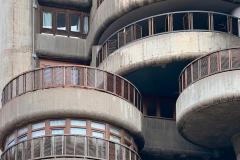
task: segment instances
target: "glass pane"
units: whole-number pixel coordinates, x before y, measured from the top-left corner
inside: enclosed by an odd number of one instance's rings
[[[11,141],[7,146],[8,147],[10,147],[16,144],[15,140]]]
[[[36,131],[32,132],[32,138],[40,137],[45,135],[45,130],[38,130],[40,131]]]
[[[71,31],[74,32],[80,32],[81,30],[80,16],[76,15],[71,15]]]
[[[54,121],[50,121],[50,126],[64,126],[65,124],[65,120],[52,120]]]
[[[116,128],[112,127],[110,127],[110,132],[116,134],[116,135],[120,135],[120,130]]]
[[[32,125],[32,130],[43,128],[45,127],[45,122],[40,122],[42,123],[37,123]]]
[[[71,120],[71,125],[74,126],[86,126],[86,121],[82,120]]]
[[[136,24],[138,27],[139,28],[141,28],[141,34],[139,38],[139,34],[137,37],[136,35],[136,39],[144,37],[149,36],[149,27],[148,20],[144,20],[142,21],[141,21]]]
[[[100,123],[92,122],[91,125],[92,128],[100,129],[105,130],[105,125]]]
[[[22,135],[23,134],[27,133],[28,129],[29,128],[24,127],[26,128],[22,128],[18,130],[18,136]]]
[[[84,16],[84,26],[83,33],[86,34],[88,33],[89,28],[89,24],[88,20],[89,22],[89,17],[88,16]]]
[[[117,143],[120,143],[120,137],[115,136],[111,135],[110,136],[110,140]]]
[[[97,132],[93,131],[92,134],[93,137],[100,138],[104,138],[104,133],[102,132]]]
[[[58,13],[57,16],[57,30],[66,30],[66,15],[63,13]]]
[[[165,32],[169,31],[168,30],[168,22],[167,18],[169,18],[165,15],[163,16],[159,16],[154,18],[154,34]]]
[[[22,142],[27,140],[27,136],[23,136],[18,138],[18,142]]]
[[[237,23],[239,23],[237,18],[232,18],[232,33],[237,36],[239,36],[240,24]]]
[[[86,135],[86,129],[82,128],[71,128],[70,130],[70,134],[79,135]]]
[[[214,29],[214,30],[219,31],[225,32],[229,31],[227,29],[227,16],[223,15],[215,14],[213,14]]]
[[[52,13],[48,12],[43,12],[43,26],[41,27],[48,29],[52,29]]]
[[[209,22],[208,16],[209,18],[208,13],[193,13],[193,29],[206,30],[210,29],[209,28],[209,25],[208,20]]]
[[[64,134],[64,130],[62,129],[54,129],[56,130],[52,130],[51,134],[52,132],[52,135],[63,135]]]
[[[188,30],[189,28],[188,13],[175,13],[177,14],[173,14],[173,29],[174,31],[179,30]]]

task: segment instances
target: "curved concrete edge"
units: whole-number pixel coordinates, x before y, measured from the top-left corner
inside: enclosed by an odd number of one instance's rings
[[[233,70],[215,74],[202,79],[196,82],[189,86],[182,92],[177,100],[176,105],[176,109],[177,127],[182,136],[194,143],[213,148],[231,146],[231,137],[239,131],[240,133],[240,126],[237,126],[239,118],[240,108],[239,109],[240,99],[240,89],[239,84],[240,74],[240,70]],[[221,137],[217,141],[217,137]]]
[[[125,129],[137,137],[142,137],[141,133],[142,131],[142,113],[134,106],[128,102],[120,98],[110,94],[98,91],[91,89],[67,88],[56,88],[52,89],[39,90],[32,92],[27,93],[21,96],[17,97],[6,104],[0,111],[0,115],[1,119],[0,124],[0,143],[2,147],[3,141],[6,135],[10,133],[14,129],[21,126],[32,122],[49,118],[69,117],[80,118],[88,118],[109,123]]]
[[[240,46],[240,38],[229,34],[218,32],[173,32],[171,33],[161,34],[149,37],[139,40],[137,40],[127,45],[122,47],[114,52],[109,56],[100,64],[99,68],[116,73],[121,74],[125,74],[137,69],[148,66],[159,65],[163,65],[174,61],[185,60],[193,59],[206,54],[213,51],[234,47]]]
[[[62,36],[57,35],[41,34],[36,34],[36,47],[35,49],[37,54],[41,56],[44,56],[58,58],[70,58],[76,60],[88,60],[88,56],[85,51],[86,41],[87,40],[79,38]]]
[[[55,4],[60,5],[67,5],[77,7],[90,7],[92,3],[92,0],[38,0],[40,4],[41,3]]]

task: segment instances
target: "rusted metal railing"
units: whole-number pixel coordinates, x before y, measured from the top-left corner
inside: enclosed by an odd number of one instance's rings
[[[14,98],[26,93],[44,89],[60,87],[78,87],[88,89],[93,89],[115,95],[128,101],[137,107],[142,112],[141,97],[140,93],[134,85],[124,78],[119,76],[102,70],[89,67],[85,66],[54,66],[52,67],[42,68],[29,71],[19,75],[13,79],[4,87],[2,95],[2,101],[3,107],[8,102]]]
[[[96,66],[98,66],[111,54],[116,50],[129,43],[146,37],[172,32],[191,31],[217,32],[223,32],[238,36],[240,32],[239,27],[240,23],[240,19],[231,15],[220,13],[208,11],[182,11],[178,12],[174,12],[156,15],[139,20],[128,25],[115,32],[104,41],[96,57]]]
[[[180,93],[190,85],[199,80],[210,75],[222,72],[236,69],[240,69],[240,48],[230,48],[232,49],[219,50],[221,51],[214,52],[199,58],[195,60],[185,67],[181,73],[179,79],[179,85]]]
[[[79,158],[87,159],[110,160],[122,159],[127,160],[141,160],[141,159],[137,152],[128,147],[124,145],[103,139],[85,136],[75,135],[56,135],[54,136],[48,136],[40,137],[25,141],[19,143],[7,149],[1,156],[1,160],[25,160],[29,159],[33,160],[51,158]]]

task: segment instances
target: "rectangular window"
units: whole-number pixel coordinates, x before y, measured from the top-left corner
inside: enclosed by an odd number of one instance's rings
[[[83,34],[87,34],[89,30],[89,17],[88,16],[84,16],[83,20],[84,19],[83,25],[84,23]]]
[[[45,135],[45,130],[38,130],[40,131],[36,131],[32,132],[32,138],[41,137]]]
[[[112,127],[110,127],[110,132],[117,135],[120,135],[120,130],[116,128]]]
[[[209,17],[208,13],[199,13],[195,12],[197,13],[193,13],[193,29],[204,30],[209,30]]]
[[[63,13],[57,13],[57,30],[60,30],[65,31],[66,29],[66,15]]]
[[[105,130],[105,125],[100,123],[92,122],[91,125],[92,128],[98,129]]]
[[[51,133],[53,134],[51,135],[64,135],[64,130],[62,129],[53,129]]]
[[[50,122],[50,126],[65,126],[65,120],[53,120],[51,121]]]
[[[26,127],[24,128],[22,128],[18,130],[18,136],[22,135],[28,132],[28,128]]]
[[[43,16],[42,14],[43,17],[42,22],[43,26],[42,27],[46,29],[52,29],[52,13],[50,12],[43,12]]]
[[[103,132],[99,132],[93,131],[92,134],[93,137],[100,138],[104,138],[104,133]]]
[[[120,143],[121,141],[120,137],[115,136],[111,135],[110,136],[110,141],[117,142],[115,143]]]
[[[45,122],[40,122],[42,123],[37,123],[32,125],[32,130],[40,129],[45,127]]]
[[[168,17],[167,15],[163,15],[163,16],[154,17],[154,34],[165,32],[169,31],[168,30]]]
[[[228,26],[227,16],[226,15],[214,14],[213,15],[213,20],[214,26],[214,30],[217,31],[227,32],[228,30],[227,26]]]
[[[74,32],[80,32],[81,30],[81,25],[80,16],[78,15],[71,15],[71,31]]]
[[[86,129],[82,128],[71,128],[70,130],[70,134],[77,135],[86,135]]]
[[[86,126],[86,121],[82,120],[71,120],[71,126]]]
[[[189,24],[188,13],[175,13],[177,14],[173,14],[173,29],[174,31],[181,30],[188,30],[189,28]]]

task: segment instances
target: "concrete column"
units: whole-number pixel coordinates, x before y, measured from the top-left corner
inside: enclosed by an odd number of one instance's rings
[[[32,0],[0,0],[1,7],[0,12],[0,66],[1,64],[0,71],[0,94],[3,88],[9,80],[18,74],[31,69],[32,45],[32,38],[33,40],[32,33]],[[1,93],[0,96],[1,99]],[[0,106],[1,108],[1,103]]]
[[[239,160],[240,160],[240,133],[238,134],[237,134],[234,136],[233,136],[231,140],[232,140],[232,142],[236,156],[236,159]]]

